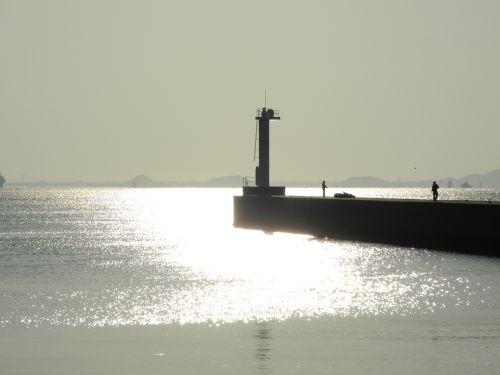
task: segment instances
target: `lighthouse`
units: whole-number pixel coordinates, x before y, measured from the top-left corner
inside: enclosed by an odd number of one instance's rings
[[[275,120],[280,120],[279,112],[269,108],[264,107],[257,110],[257,114],[255,118],[258,122],[258,132],[259,154],[259,163],[256,168],[255,177],[257,186],[265,187],[269,187],[269,177],[270,173],[269,168],[269,145],[270,121]]]
[[[272,121],[281,119],[278,110],[274,110],[270,108],[262,107],[257,110],[255,119],[258,123],[258,129],[256,133],[255,146],[258,144],[258,164],[255,169],[255,186],[244,186],[243,191],[244,195],[285,195],[285,187],[277,186],[270,186],[270,122]]]

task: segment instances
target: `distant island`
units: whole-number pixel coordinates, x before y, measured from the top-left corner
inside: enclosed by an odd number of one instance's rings
[[[368,176],[362,176],[360,177],[350,177],[344,180],[338,181],[330,181],[328,185],[331,187],[350,187],[355,188],[384,187],[390,188],[401,187],[430,187],[434,179],[425,180],[407,181],[400,180],[394,181],[387,181],[378,177]],[[446,177],[435,179],[442,188],[468,188],[472,187],[481,188],[500,188],[500,168],[484,174],[470,174],[466,176],[458,178]],[[279,182],[288,186],[319,186],[320,182],[316,182],[312,185],[307,182]]]
[[[156,181],[146,176],[142,175],[138,175],[132,179],[128,182],[119,184],[134,187],[242,187],[243,176],[227,176],[214,178],[207,181],[203,181],[197,182],[198,181],[184,182],[160,181]]]
[[[9,183],[9,186],[63,186],[114,187],[135,187],[139,188],[152,187],[225,187],[232,188],[241,187],[243,183],[243,176],[236,175],[232,175],[213,178],[205,181],[158,181],[144,175],[138,175],[127,181],[107,182],[86,182],[82,181],[60,182],[50,182],[46,181],[30,182],[15,182]],[[380,188],[411,187],[430,187],[433,180],[404,181],[400,180],[394,181],[387,181],[381,178],[370,176],[355,176],[339,181],[327,181],[329,187],[356,188],[365,188],[376,187]],[[500,188],[500,168],[484,174],[470,174],[461,178],[443,177],[435,180],[443,188],[460,188],[464,187],[487,188]],[[319,187],[321,184],[321,178],[316,181],[272,181],[277,185],[291,187]]]
[[[133,178],[129,184],[138,187],[156,187],[167,186],[174,187],[178,186],[195,187],[241,187],[243,183],[243,177],[238,175],[226,176],[214,178],[207,181],[195,182],[165,182],[155,181],[145,176],[140,175]],[[433,180],[403,181],[387,181],[381,178],[370,176],[362,176],[360,177],[350,177],[344,180],[328,182],[330,187],[386,187],[390,188],[399,187],[431,187]],[[459,187],[495,188],[500,187],[500,168],[484,174],[470,174],[460,178],[444,177],[436,180],[441,187]],[[275,181],[274,183],[278,185],[292,187],[317,187],[322,182],[318,181]]]

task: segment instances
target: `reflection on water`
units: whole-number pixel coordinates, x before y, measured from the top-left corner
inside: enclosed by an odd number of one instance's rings
[[[299,317],[337,316],[342,317],[425,314],[445,310],[472,308],[497,302],[500,265],[498,260],[380,245],[317,239],[306,236],[268,233],[232,228],[232,195],[240,191],[228,189],[12,189],[3,192],[0,210],[0,274],[2,278],[0,297],[0,325],[81,325],[85,326],[187,323],[262,322]]]
[[[263,322],[263,323],[256,323],[255,344],[255,357],[259,374],[268,374],[272,373],[271,364],[272,354],[271,345],[272,335],[272,331],[271,327],[268,323]]]

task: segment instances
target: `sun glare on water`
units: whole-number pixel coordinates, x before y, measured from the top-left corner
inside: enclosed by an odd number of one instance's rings
[[[153,322],[175,321],[182,322],[224,322],[312,317],[324,315],[346,316],[388,314],[406,314],[418,311],[430,311],[469,297],[460,293],[456,280],[444,280],[436,275],[432,268],[411,268],[419,258],[432,257],[428,252],[374,245],[318,239],[309,236],[279,233],[267,234],[260,231],[232,228],[232,196],[226,191],[184,189],[168,194],[160,189],[129,193],[127,199],[131,199],[138,232],[147,234],[159,248],[155,255],[158,268],[169,267],[180,271],[177,290],[171,296],[169,287],[164,290],[154,285],[156,306],[147,310],[155,312]],[[156,279],[160,284],[173,282],[160,277]]]
[[[203,323],[216,324],[226,322],[283,320],[294,317],[312,318],[321,316],[340,317],[423,314],[452,306],[465,306],[479,301],[483,288],[474,280],[449,270],[463,267],[459,256],[444,258],[437,252],[355,242],[338,241],[294,234],[274,233],[234,228],[232,196],[240,192],[235,189],[91,189],[79,191],[66,190],[43,192],[49,197],[39,211],[33,212],[33,228],[41,232],[31,232],[13,247],[16,256],[26,249],[25,255],[18,259],[19,269],[3,280],[5,291],[0,308],[0,324],[49,325],[82,325],[86,326],[187,323]],[[20,206],[19,212],[22,216],[25,208]]]

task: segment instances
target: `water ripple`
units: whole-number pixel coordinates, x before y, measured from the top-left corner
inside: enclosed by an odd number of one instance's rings
[[[49,326],[102,326],[200,323],[255,322],[283,320],[295,317],[310,318],[325,316],[400,316],[479,308],[500,302],[495,287],[499,281],[500,261],[483,258],[398,247],[319,239],[299,235],[279,234],[269,235],[259,232],[232,228],[232,189],[106,189],[12,191],[2,202],[0,249],[0,325]]]

